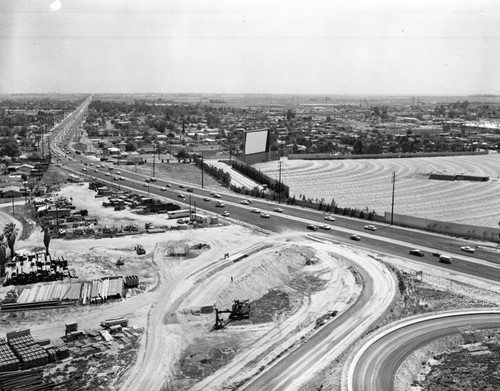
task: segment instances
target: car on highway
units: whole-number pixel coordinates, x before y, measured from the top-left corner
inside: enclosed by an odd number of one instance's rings
[[[252,208],[251,211],[253,213],[261,213],[261,210],[257,208]]]
[[[113,177],[114,182],[115,181],[118,181],[119,179],[119,178],[115,176],[116,177]]]
[[[208,197],[204,197],[203,200],[208,202],[209,200],[210,202],[210,198]]]
[[[361,237],[359,235],[355,234],[351,234],[350,237],[351,240],[360,241],[361,239]]]
[[[159,190],[162,191],[166,191],[167,190],[166,187],[160,187]]]
[[[185,195],[181,193],[180,193],[176,195],[178,196],[176,197],[180,198],[185,199]]]
[[[425,255],[423,251],[419,249],[411,249],[409,252],[409,254],[419,256],[421,257]]]
[[[118,175],[121,175],[121,172],[120,171],[116,171],[117,176]]]
[[[216,193],[212,191],[211,190],[209,194],[213,196],[213,195]]]
[[[121,177],[120,175],[119,180],[123,180],[122,181],[126,179],[122,176]]]
[[[213,196],[215,198],[221,198],[221,195],[217,193],[214,193]]]
[[[241,199],[240,204],[246,205],[248,205],[251,203],[247,200],[242,200]]]
[[[182,184],[181,185],[180,183],[179,188],[183,188],[186,186]]]
[[[365,224],[364,229],[372,231],[376,231],[377,229],[377,227],[373,225],[366,225]]]
[[[279,213],[283,213],[284,210],[281,208],[277,207],[273,209],[274,211]]]
[[[94,169],[94,172],[98,173],[99,172],[98,169]]]
[[[186,191],[192,193],[193,191],[193,189],[191,188],[187,188]]]
[[[310,224],[305,227],[310,230],[317,231],[318,227],[317,226],[313,224]]]
[[[82,171],[86,172],[84,171],[86,171],[88,170],[84,167],[83,166]]]
[[[443,255],[443,254],[439,256],[439,262],[447,264],[451,264],[452,258],[450,256],[446,255]]]
[[[144,187],[149,187],[149,184],[145,182],[141,185]]]
[[[107,172],[106,171],[105,176],[110,176],[110,174],[111,173]]]
[[[475,248],[470,246],[463,246],[460,248],[461,250],[462,251],[470,253],[474,253],[475,252]]]
[[[330,215],[325,215],[324,218],[324,220],[333,221],[335,221],[335,217],[334,217]]]
[[[261,212],[260,217],[263,218],[269,219],[271,217],[269,213],[262,213]]]
[[[215,206],[218,207],[225,207],[225,204],[219,201]]]
[[[225,211],[220,214],[225,217],[230,217],[230,213],[227,211]]]
[[[327,224],[324,224],[320,226],[321,229],[326,230],[331,230],[332,227],[331,226]]]

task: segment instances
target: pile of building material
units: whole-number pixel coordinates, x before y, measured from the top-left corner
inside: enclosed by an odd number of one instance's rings
[[[23,369],[27,369],[47,364],[49,363],[49,356],[45,349],[38,344],[33,338],[30,333],[30,330],[23,330],[23,331],[7,333],[7,340],[9,345],[19,360]]]
[[[23,255],[16,254],[13,260],[6,263],[5,272],[5,278],[4,285],[14,284],[27,284],[59,280],[69,276],[68,265],[67,261],[63,258],[54,259],[43,251],[35,253]]]
[[[26,390],[33,391],[52,390],[57,386],[61,386],[70,381],[66,381],[62,383],[56,384],[51,381],[44,380],[43,371],[39,369],[35,370],[30,370],[11,372],[0,372],[0,390]]]
[[[39,285],[35,286],[30,289],[24,289],[18,299],[16,303],[22,303],[37,302],[55,300],[80,300],[81,283],[55,283],[57,284],[43,285]]]
[[[123,289],[123,277],[116,277],[114,278],[106,278],[104,279],[91,281],[83,283],[81,295],[81,300],[84,305],[88,303],[92,304],[106,301],[109,298],[118,298],[122,297]]]
[[[6,340],[2,338],[0,341],[0,372],[11,371],[19,369],[20,362],[8,344]]]
[[[109,299],[115,299],[123,297],[124,282],[124,278],[120,276],[118,277],[110,277],[87,282],[61,283],[42,285],[38,285],[24,289],[14,303],[4,303],[0,306],[2,311],[10,311],[38,309],[76,304],[80,302],[85,305],[90,304],[102,303]],[[130,284],[128,287],[138,286],[139,280],[137,276],[128,277]]]

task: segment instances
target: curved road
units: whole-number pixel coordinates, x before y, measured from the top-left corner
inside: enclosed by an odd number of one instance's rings
[[[463,311],[452,314],[448,313],[438,315],[434,314],[418,319],[416,323],[404,325],[382,336],[378,339],[369,341],[360,352],[351,365],[348,382],[348,391],[390,391],[394,389],[394,377],[397,370],[406,358],[415,350],[428,344],[437,339],[462,332],[466,329],[473,330],[496,328],[500,327],[500,310],[489,310],[485,311]]]
[[[390,272],[380,263],[365,257],[360,257],[354,261],[356,269],[360,274],[363,280],[363,292],[356,302],[345,312],[333,321],[327,324],[304,344],[266,371],[260,376],[242,389],[249,391],[301,390],[306,383],[311,380],[315,374],[337,358],[341,353],[362,336],[384,311],[389,308],[396,293],[396,281]]]

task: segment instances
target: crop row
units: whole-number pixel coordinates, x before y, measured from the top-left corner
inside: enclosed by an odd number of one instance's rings
[[[304,196],[313,199],[324,199],[327,203],[333,199],[341,207],[367,208],[381,214],[391,210],[392,184],[392,175],[396,172],[395,201],[395,213],[404,214],[439,220],[486,226],[497,226],[500,221],[500,154],[494,153],[488,155],[474,156],[365,160],[323,160],[319,161],[301,160],[282,160],[282,181],[290,187],[290,194],[296,197]],[[430,180],[428,175],[433,172],[444,172],[452,174],[465,173],[471,175],[490,176],[489,182],[448,181]],[[256,167],[272,177],[278,174],[278,162],[259,163]]]

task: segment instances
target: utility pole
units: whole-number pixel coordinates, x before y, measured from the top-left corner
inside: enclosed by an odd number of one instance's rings
[[[153,159],[153,179],[155,176],[155,165],[156,149],[156,144],[154,144]]]
[[[396,176],[395,172],[393,172],[392,183],[393,183],[392,196],[392,200],[391,217],[391,225],[393,225],[394,206],[395,188]]]
[[[279,203],[281,203],[281,174],[282,164],[281,159],[278,164],[279,164],[279,183],[278,187],[279,197]]]
[[[204,158],[202,153],[201,158],[201,187],[204,188]]]

